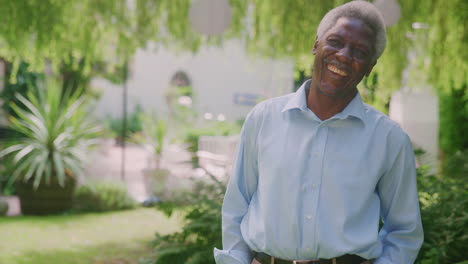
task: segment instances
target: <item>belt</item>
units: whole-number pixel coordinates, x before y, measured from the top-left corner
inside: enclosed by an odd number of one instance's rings
[[[371,264],[372,262],[371,260],[367,260],[359,256],[347,254],[342,256],[331,259],[326,259],[304,260],[286,260],[278,258],[273,257],[267,254],[259,252],[253,252],[253,256],[256,260],[262,264]]]

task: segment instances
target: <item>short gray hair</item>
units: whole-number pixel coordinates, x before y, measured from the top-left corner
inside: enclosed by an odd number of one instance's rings
[[[352,1],[337,7],[329,11],[322,19],[317,29],[317,39],[320,39],[328,30],[334,26],[339,18],[344,17],[360,19],[372,29],[376,35],[375,38],[374,55],[373,59],[377,60],[382,54],[386,45],[386,33],[384,20],[379,10],[371,3],[364,1],[356,0],[358,1]]]

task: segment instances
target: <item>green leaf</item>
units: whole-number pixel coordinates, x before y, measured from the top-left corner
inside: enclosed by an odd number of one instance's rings
[[[29,100],[22,96],[23,95],[18,94],[17,96],[18,100],[26,106],[28,110],[32,112],[35,116],[39,118],[43,116],[42,115],[38,108],[32,104]],[[21,112],[23,111],[17,111],[17,113]],[[31,97],[35,97],[32,95],[31,93]],[[44,119],[41,120],[44,122]]]
[[[4,157],[10,154],[11,153],[18,151],[24,148],[26,146],[23,144],[15,144],[17,145],[13,145],[1,151],[0,152],[0,158]]]
[[[26,145],[25,147],[20,150],[14,158],[14,162],[17,163],[23,158],[34,150],[36,148],[32,145]]]
[[[56,176],[60,185],[60,186],[64,187],[65,185],[65,171],[63,159],[60,154],[61,153],[55,152],[52,153],[53,157],[54,165]]]

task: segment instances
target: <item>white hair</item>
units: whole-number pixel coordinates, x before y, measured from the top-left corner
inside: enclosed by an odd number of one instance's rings
[[[346,3],[331,10],[323,17],[317,29],[317,39],[320,39],[328,30],[334,26],[339,18],[344,17],[360,19],[374,31],[375,35],[374,55],[373,59],[376,60],[382,55],[386,45],[386,33],[384,20],[379,10],[372,4],[368,2],[359,0]]]

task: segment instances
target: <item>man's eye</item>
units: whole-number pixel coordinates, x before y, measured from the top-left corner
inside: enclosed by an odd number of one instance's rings
[[[362,59],[367,57],[367,52],[363,50],[358,48],[359,49],[354,49],[353,52],[354,56],[358,58]]]
[[[340,41],[336,39],[329,39],[328,41],[329,45],[331,45],[333,47],[341,47],[341,41]]]

